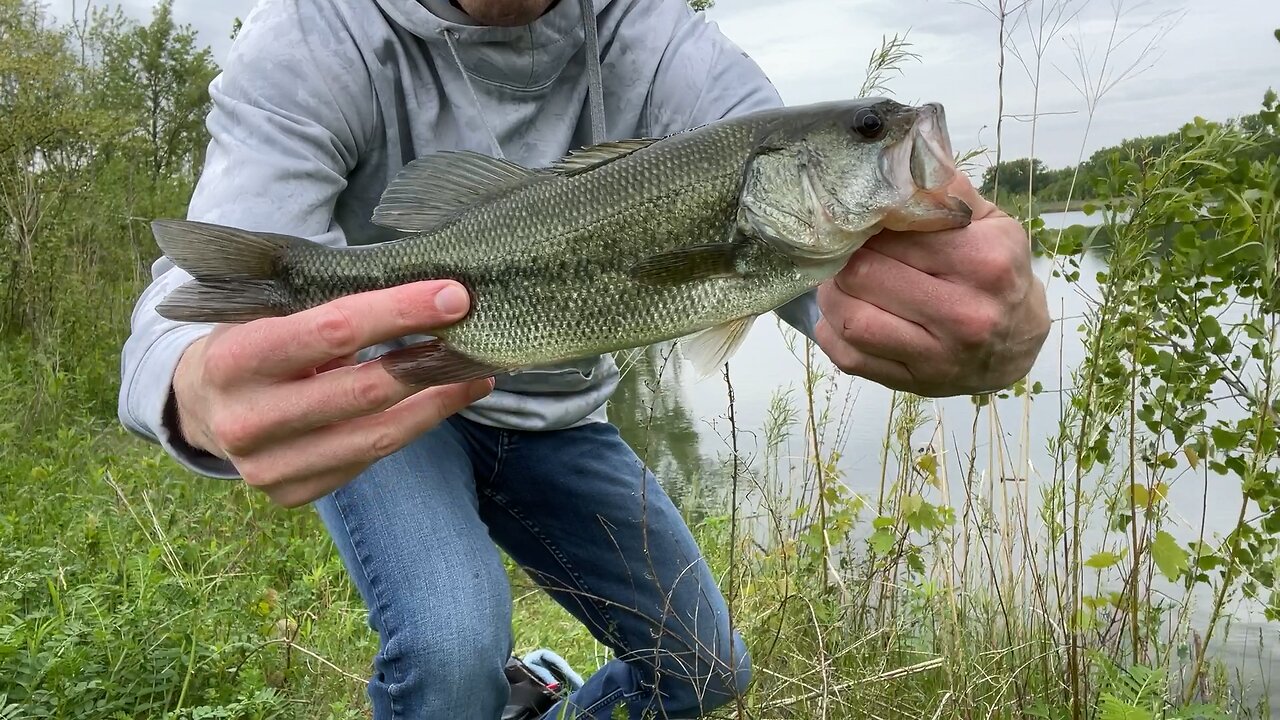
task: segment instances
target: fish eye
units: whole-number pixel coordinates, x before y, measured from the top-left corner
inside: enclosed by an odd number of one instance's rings
[[[855,113],[853,124],[853,129],[860,135],[869,140],[873,140],[879,137],[884,128],[884,124],[880,117],[872,110],[868,108],[861,108]]]

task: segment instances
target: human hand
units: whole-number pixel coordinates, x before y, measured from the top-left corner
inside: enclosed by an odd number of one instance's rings
[[[344,297],[290,316],[258,320],[240,325],[221,325],[187,349],[178,364],[173,381],[179,425],[186,442],[232,463],[246,483],[264,492],[275,502],[289,508],[306,504],[349,482],[368,466],[399,449],[452,414],[492,392],[492,379],[418,390],[396,381],[377,360],[356,366],[354,356],[361,349],[410,334],[425,333],[463,318],[469,307],[469,297],[463,287],[450,281],[430,281]]]
[[[837,276],[819,288],[818,301],[822,317],[816,329],[817,343],[839,368],[894,389],[931,397],[988,393],[1007,387],[1029,373],[1051,327],[1043,284],[1032,274],[1029,239],[1020,224],[978,194],[965,175],[960,172],[947,190],[973,208],[972,223],[964,228],[924,233],[883,230],[866,243]]]

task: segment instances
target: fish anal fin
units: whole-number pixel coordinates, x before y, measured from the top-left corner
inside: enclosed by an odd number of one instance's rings
[[[610,141],[588,146],[573,151],[551,165],[549,169],[558,174],[566,176],[573,176],[604,165],[631,154],[656,142],[658,138],[637,138],[614,141]]]
[[[671,285],[713,278],[737,277],[741,275],[738,265],[738,254],[740,246],[730,243],[713,243],[682,248],[646,257],[636,262],[631,269],[632,276],[638,281],[652,285]]]
[[[739,319],[706,329],[679,342],[683,353],[693,366],[698,379],[707,377],[725,364],[741,347],[750,329],[758,316],[750,315]]]
[[[424,388],[466,382],[491,377],[511,370],[511,368],[500,368],[471,358],[460,352],[449,347],[441,340],[432,340],[388,352],[379,358],[387,372],[405,385]]]
[[[512,162],[469,151],[437,151],[408,163],[386,188],[371,219],[377,225],[405,232],[427,232],[445,225],[463,211],[551,174],[545,171],[532,170]]]

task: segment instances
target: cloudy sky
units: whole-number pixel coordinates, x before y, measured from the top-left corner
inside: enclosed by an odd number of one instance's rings
[[[890,80],[890,93],[906,101],[936,100],[945,104],[957,150],[995,149],[998,109],[999,26],[992,12],[1000,4],[1025,8],[1007,20],[1013,51],[1005,55],[1005,115],[1002,143],[1004,158],[1026,156],[1031,151],[1031,119],[1037,96],[1029,74],[1035,71],[1037,46],[1042,47],[1034,153],[1056,168],[1073,163],[1081,155],[1131,136],[1171,131],[1196,115],[1221,119],[1256,110],[1267,87],[1280,88],[1280,45],[1272,34],[1280,25],[1280,0],[719,0],[707,15],[762,65],[789,104],[852,96],[861,85],[868,58],[886,36],[906,34],[919,58]],[[175,0],[177,20],[194,26],[219,60],[227,53],[233,18],[245,16],[256,0]],[[118,0],[128,13],[143,19],[150,14],[151,0]],[[73,0],[45,0],[55,17],[69,18]],[[1089,122],[1087,95],[1095,95],[1104,89]]]

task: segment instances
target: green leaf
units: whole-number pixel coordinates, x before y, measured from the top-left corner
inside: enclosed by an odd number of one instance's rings
[[[1087,567],[1098,569],[1104,569],[1112,567],[1119,563],[1121,558],[1118,554],[1104,551],[1095,554],[1084,563]]]
[[[1145,486],[1134,484],[1131,487],[1132,500],[1135,507],[1145,509],[1150,502],[1150,494]]]
[[[1243,432],[1233,431],[1220,427],[1213,427],[1210,431],[1214,445],[1219,450],[1228,452],[1237,449],[1244,434]]]
[[[1150,551],[1153,559],[1160,571],[1170,580],[1175,580],[1187,569],[1189,562],[1189,555],[1185,548],[1181,547],[1171,535],[1164,531],[1159,531],[1150,547]]]
[[[873,551],[878,554],[887,554],[892,548],[895,541],[894,535],[886,529],[879,529],[869,537],[869,543]]]

